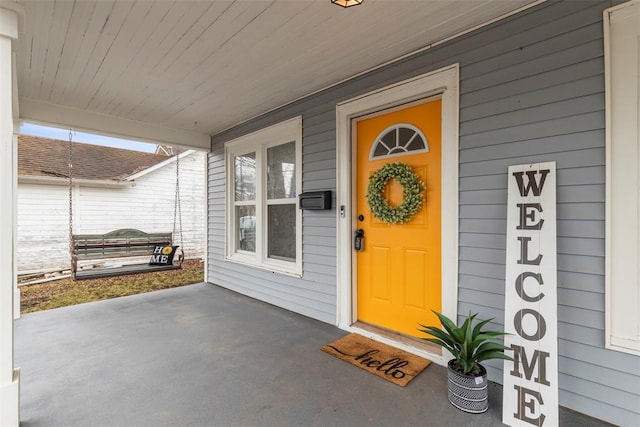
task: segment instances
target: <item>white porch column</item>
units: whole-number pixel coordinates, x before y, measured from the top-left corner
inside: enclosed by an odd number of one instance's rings
[[[13,66],[12,43],[18,36],[18,16],[16,12],[0,5],[0,243],[0,322],[0,426],[15,427],[19,426],[19,370],[14,368],[14,339],[13,335],[14,307],[14,289],[16,278],[14,249],[15,205],[16,181],[14,131],[13,92]]]

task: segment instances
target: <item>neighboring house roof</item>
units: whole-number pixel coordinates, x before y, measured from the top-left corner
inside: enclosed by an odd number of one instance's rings
[[[88,180],[111,180],[120,181],[130,176],[167,160],[168,156],[115,148],[79,143],[73,143],[72,150],[73,178]],[[49,177],[68,178],[68,160],[69,150],[68,141],[25,135],[19,135],[18,140],[18,175]]]
[[[158,154],[162,155],[171,156],[177,153],[178,152],[175,147],[168,145],[158,144],[156,148],[155,154]]]

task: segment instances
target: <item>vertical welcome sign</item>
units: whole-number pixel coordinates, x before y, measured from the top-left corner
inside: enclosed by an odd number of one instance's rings
[[[556,177],[555,162],[513,166],[509,167],[506,260],[505,317],[505,331],[511,335],[505,336],[505,343],[515,361],[505,361],[503,377],[503,423],[512,426],[558,426],[557,359],[557,327],[556,202]]]

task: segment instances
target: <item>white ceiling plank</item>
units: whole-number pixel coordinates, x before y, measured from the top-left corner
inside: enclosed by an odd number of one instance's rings
[[[323,33],[316,34],[309,29],[316,26],[331,34],[330,25],[341,25],[334,22],[344,15],[336,14],[330,3],[307,3],[304,16],[298,14],[295,26],[277,25],[272,32],[257,20],[253,23],[260,25],[260,33],[249,27],[238,33],[230,42],[205,64],[205,70],[211,70],[195,81],[194,92],[198,95],[186,109],[190,111],[199,109],[199,105],[207,105],[206,99],[213,100],[218,99],[222,102],[235,96],[226,90],[233,85],[221,85],[220,82],[242,82],[243,89],[248,89],[248,82],[254,80],[258,76],[279,76],[276,81],[271,80],[266,84],[285,94],[290,87],[300,83],[287,78],[288,74],[280,72],[284,65],[294,62],[300,64],[305,61],[309,70],[319,73],[321,68],[317,64],[334,60],[332,55],[318,55],[315,50],[324,45],[335,46],[335,39],[331,37],[323,37]],[[247,54],[251,63],[245,67],[231,67],[239,51]],[[274,15],[282,19],[284,14],[273,7]],[[269,32],[269,37],[255,37],[263,32]],[[194,69],[190,75],[197,76],[198,69]],[[299,74],[298,78],[309,80],[303,75]],[[268,18],[265,14],[258,18]]]
[[[285,12],[280,9],[274,7],[267,10],[260,16],[256,16],[256,21],[250,24],[259,25],[260,34],[252,27],[246,26],[240,31],[235,36],[229,43],[207,59],[222,64],[232,64],[238,51],[246,52],[252,63],[250,67],[236,68],[241,74],[233,74],[239,77],[263,73],[256,73],[256,70],[263,70],[276,66],[282,61],[297,57],[315,49],[323,41],[310,38],[307,43],[302,42],[292,28],[280,22],[283,17],[287,17]],[[194,86],[197,90],[206,90],[216,86],[216,77],[230,67],[223,68],[217,67],[215,62],[203,62],[203,69],[208,73],[198,75],[198,67],[191,71],[187,78],[193,78]],[[293,15],[300,18],[303,23],[308,23],[308,16],[315,16],[315,20],[320,19],[312,11],[306,8],[297,12]],[[262,31],[269,32],[269,37],[259,37]],[[300,16],[300,12],[308,13],[307,17]],[[262,24],[260,20],[266,20],[267,24]],[[325,21],[331,21],[328,16]]]
[[[20,54],[16,58],[18,63],[17,66],[21,73],[21,77],[24,83],[25,80],[28,81],[30,77],[30,65],[32,54],[32,48],[34,40],[33,41],[34,37],[32,33],[24,33],[20,35],[18,40],[19,46],[19,50]],[[22,86],[25,90],[27,85]]]
[[[130,111],[139,101],[138,97],[144,97],[144,88],[150,84],[148,76],[143,70],[145,66],[152,63],[149,58],[155,53],[157,57],[161,59],[168,57],[157,53],[160,40],[159,35],[161,34],[163,25],[167,25],[167,17],[172,4],[168,2],[160,2],[159,5],[164,7],[154,7],[141,27],[147,29],[147,34],[143,37],[139,37],[143,43],[139,46],[133,46],[132,54],[126,68],[118,78],[121,80],[128,77],[128,82],[127,86],[121,86],[121,91],[117,93],[112,91],[111,97],[113,101],[110,103],[110,107],[107,113],[116,115],[123,114],[128,114]],[[202,20],[205,26],[207,22],[206,15],[202,15],[195,24]],[[206,13],[219,3],[212,3],[208,5]],[[156,65],[159,60],[153,62]],[[133,74],[134,78],[129,77]]]
[[[144,119],[143,115],[139,113],[139,106],[141,111],[146,111],[150,98],[161,97],[179,82],[166,76],[161,67],[164,57],[176,57],[179,53],[179,49],[175,47],[185,36],[207,7],[207,2],[198,3],[176,3],[170,12],[167,22],[163,39],[154,46],[151,46],[151,54],[137,71],[137,75],[141,77],[144,84],[139,86],[129,95],[129,104],[135,104],[125,113],[138,119]],[[147,96],[151,92],[157,95],[151,97]]]
[[[202,111],[208,111],[206,99],[212,99],[217,94],[223,100],[233,95],[220,92],[219,86],[216,82],[237,80],[245,82],[242,86],[250,90],[250,80],[260,82],[264,80],[256,80],[254,76],[268,76],[277,75],[282,76],[274,86],[281,93],[288,93],[292,86],[306,85],[303,89],[310,91],[318,89],[322,83],[313,84],[313,79],[302,77],[306,81],[298,82],[285,78],[289,75],[328,75],[325,69],[327,63],[335,63],[335,55],[324,56],[318,49],[330,50],[335,43],[335,38],[328,37],[315,40],[309,44],[313,49],[307,47],[303,44],[298,44],[298,51],[289,46],[292,40],[297,42],[294,34],[288,28],[281,28],[282,40],[276,34],[272,34],[268,41],[268,46],[251,46],[255,39],[243,39],[240,33],[233,44],[224,53],[228,59],[220,62],[231,62],[236,51],[246,51],[252,55],[252,66],[241,70],[234,70],[228,74],[224,74],[225,68],[213,67],[214,73],[205,77],[197,88],[198,97],[184,112],[186,116]],[[329,15],[322,23],[327,32],[339,31],[341,24]],[[353,54],[348,50],[343,53],[344,57],[354,58]],[[318,67],[317,58],[322,58],[323,67]],[[256,68],[262,71],[256,74]],[[267,104],[269,109],[275,106]],[[305,74],[300,70],[308,70]],[[334,71],[340,67],[334,66]],[[269,84],[274,85],[272,80]]]
[[[31,54],[29,60],[28,78],[25,72],[25,78],[28,83],[26,93],[31,96],[38,97],[42,84],[42,76],[44,69],[46,56],[47,46],[49,39],[49,28],[53,25],[50,17],[53,15],[53,9],[54,5],[53,1],[44,1],[36,7],[25,6],[25,26],[32,26],[39,30],[38,37],[34,37],[32,41]]]
[[[294,32],[282,25],[279,38],[277,32],[259,41],[263,46],[254,46],[256,39],[248,32],[238,34],[226,48],[224,52],[219,52],[217,56],[220,63],[232,63],[237,51],[244,51],[251,55],[252,66],[241,70],[230,70],[230,74],[224,74],[228,67],[209,66],[214,72],[206,76],[194,87],[198,97],[180,113],[186,116],[209,110],[206,99],[224,98],[232,97],[219,90],[219,81],[232,81],[236,80],[246,82],[256,75],[263,76],[283,75],[275,84],[280,93],[288,93],[293,86],[309,92],[319,89],[327,76],[333,79],[335,74],[341,72],[340,64],[350,60],[354,64],[360,64],[358,72],[377,64],[379,51],[368,50],[370,60],[361,62],[362,54],[347,43],[337,56],[335,52],[335,37],[323,37],[324,34],[339,34],[341,30],[350,24],[345,15],[335,15],[334,9],[315,4],[317,9],[310,14],[319,30],[319,37],[306,25],[299,27],[300,35],[306,35],[310,39],[308,45],[300,43]],[[378,13],[377,21],[365,14],[360,19],[368,20],[374,26],[396,22],[406,12],[397,7],[388,9],[386,13]],[[389,39],[397,40],[400,45],[404,36],[401,25],[392,35],[388,35],[384,44],[373,38],[369,43],[383,45],[390,43]],[[362,33],[364,39],[369,29],[365,26],[355,25],[350,35]],[[302,76],[302,81],[292,81],[283,77],[289,75]],[[317,81],[303,76],[322,75]],[[323,51],[330,51],[334,49],[333,55],[323,56]],[[317,65],[317,58],[323,58],[321,69]],[[404,50],[396,50],[395,55],[405,54]],[[326,19],[319,19],[317,15],[326,14]],[[420,18],[425,27],[429,26],[424,18]],[[446,6],[445,2],[438,2],[439,7]],[[273,108],[273,104],[267,104],[268,109]],[[256,73],[256,68],[263,72]],[[173,118],[163,117],[169,121]],[[273,81],[267,84],[275,85]],[[461,7],[469,6],[460,4]]]
[[[163,74],[170,78],[179,78],[184,76],[183,71],[195,66],[198,60],[203,56],[203,52],[209,52],[215,50],[219,42],[211,33],[212,29],[217,28],[220,24],[220,20],[227,15],[234,3],[213,3],[209,4],[207,10],[203,12],[196,11],[197,17],[195,20],[178,39],[172,47],[172,50],[175,55],[166,55],[157,63],[157,69]]]
[[[20,98],[21,119],[37,123],[48,124],[55,127],[67,128],[116,137],[160,144],[174,145],[196,149],[202,151],[210,151],[210,135],[186,131],[148,123],[140,122],[78,109],[71,108],[26,98]]]
[[[127,68],[136,53],[136,46],[142,42],[146,37],[144,21],[152,6],[151,2],[135,2],[128,12],[119,30],[114,37],[113,42],[105,56],[103,64],[108,64],[108,66],[101,65],[95,75],[88,88],[89,92],[94,94],[88,105],[89,109],[99,112],[104,112],[105,106],[115,97],[117,92],[126,91],[131,85],[119,78]]]
[[[216,87],[220,86],[214,82],[221,81],[214,76],[221,70],[230,70],[225,64],[232,64],[237,51],[242,51],[251,56],[251,62],[255,65],[241,69],[235,68],[232,74],[228,78],[244,81],[257,74],[268,73],[269,68],[280,61],[280,55],[272,50],[262,48],[250,26],[257,25],[273,40],[270,45],[283,46],[287,39],[283,37],[281,41],[278,32],[289,21],[307,9],[310,3],[306,2],[297,2],[290,5],[270,5],[254,16],[245,16],[245,21],[236,20],[235,22],[246,22],[228,41],[215,52],[219,65],[213,64],[207,64],[206,60],[200,60],[200,63],[194,63],[199,60],[195,57],[193,62],[188,62],[182,68],[184,76],[177,79],[181,81],[189,82],[193,95],[187,99],[182,98],[185,102],[181,102],[181,106],[171,117],[167,116],[163,120],[180,119],[181,116],[185,116],[185,111],[190,111],[194,105],[198,105],[203,98],[215,100]],[[174,98],[168,102],[174,106],[185,91],[179,89],[173,92]],[[196,78],[209,70],[213,70],[213,74],[206,75],[198,80]],[[295,52],[289,52],[288,55],[295,55]],[[255,72],[261,69],[260,73]]]
[[[69,31],[71,15],[76,3],[70,1],[54,2],[53,18],[53,22],[60,23],[59,25],[51,26],[42,77],[42,83],[39,98],[48,100],[51,94],[52,88],[55,83],[55,79],[59,69],[67,32]]]
[[[70,19],[64,37],[58,63],[53,82],[50,86],[50,94],[46,99],[54,103],[60,102],[61,98],[68,83],[70,75],[74,69],[80,55],[79,54],[82,47],[86,32],[95,8],[96,4],[92,2],[74,2]]]
[[[176,2],[161,1],[153,8],[159,14],[154,14],[156,20],[150,19],[148,33],[142,46],[135,56],[131,64],[127,67],[125,76],[121,78],[126,81],[128,89],[125,95],[118,99],[119,106],[110,113],[117,115],[136,118],[132,111],[136,105],[143,103],[145,99],[151,96],[152,89],[162,83],[152,72],[152,68],[162,57],[170,52],[171,46],[171,31],[185,14],[187,5]]]
[[[203,3],[208,7],[204,12],[200,9],[194,9],[188,17],[184,17],[182,25],[176,28],[177,39],[171,39],[172,45],[166,47],[167,54],[161,55],[156,55],[157,60],[153,62],[153,67],[145,72],[139,74],[141,81],[137,88],[133,89],[131,93],[127,94],[120,99],[120,104],[125,104],[119,107],[121,112],[141,119],[145,117],[137,114],[138,110],[147,110],[149,106],[149,97],[145,96],[145,91],[156,90],[160,99],[165,100],[170,92],[182,88],[183,96],[188,96],[191,89],[180,76],[170,74],[167,69],[172,64],[177,64],[179,68],[186,68],[182,57],[183,52],[190,47],[213,22],[217,23],[216,18],[226,10],[227,3],[219,3],[209,4]],[[170,104],[171,109],[177,106]],[[197,55],[204,55],[201,51]],[[144,77],[149,74],[151,78]],[[211,46],[215,43],[207,43]]]
[[[122,63],[121,53],[118,49],[117,43],[122,34],[127,32],[127,25],[130,16],[134,15],[137,19],[140,15],[140,5],[144,6],[144,4],[139,2],[116,2],[107,22],[104,27],[99,39],[98,45],[102,51],[97,55],[94,55],[95,60],[91,61],[82,83],[83,90],[86,94],[83,104],[83,108],[99,112],[95,107],[96,98],[110,72],[124,66]]]
[[[91,32],[99,31],[98,37],[92,51],[78,80],[75,84],[75,100],[74,105],[80,108],[87,108],[95,95],[96,88],[95,84],[96,78],[102,67],[110,68],[118,64],[105,63],[107,57],[117,35],[121,30],[126,18],[133,6],[133,2],[114,2],[111,8],[107,13],[105,20],[102,24],[91,29]],[[101,9],[99,18],[103,17]]]
[[[52,101],[74,107],[79,107],[82,101],[79,92],[79,83],[82,79],[94,53],[100,36],[100,32],[108,20],[114,5],[114,0],[105,0],[98,2],[86,2],[93,6],[89,15],[85,18],[85,22],[75,24],[74,28],[77,32],[70,33],[68,37],[80,37],[80,41],[79,45],[75,50],[74,57],[65,63],[65,70],[60,76],[61,82],[59,92],[55,92],[56,98],[52,97]]]
[[[367,0],[358,7],[343,9],[331,4],[328,0],[226,0],[208,1],[186,0],[24,0],[26,12],[25,31],[19,41],[18,83],[21,97],[106,116],[197,133],[214,133],[381,65],[519,8],[534,0]]]
[[[268,2],[234,2],[231,6],[225,9],[220,17],[216,21],[216,25],[211,27],[208,37],[210,45],[204,52],[210,58],[217,58],[216,53],[232,38],[238,30],[255,18],[256,13],[260,13],[264,6],[268,6]],[[171,87],[167,87],[161,96],[157,97],[154,102],[145,106],[146,114],[141,117],[145,121],[149,116],[157,114],[164,118],[171,116],[175,111],[176,102],[185,94],[184,89],[198,90],[192,79],[187,76],[183,77],[179,75],[165,75],[164,78],[176,82]]]
[[[98,61],[97,57],[103,54],[104,50],[101,46],[102,32],[110,19],[115,5],[115,0],[106,0],[104,1],[94,2],[95,6],[86,26],[83,27],[82,40],[80,47],[77,51],[75,60],[71,69],[66,76],[66,83],[62,91],[61,98],[65,100],[61,102],[72,107],[80,108],[85,105],[87,97],[86,88],[93,72],[90,68],[92,64]]]

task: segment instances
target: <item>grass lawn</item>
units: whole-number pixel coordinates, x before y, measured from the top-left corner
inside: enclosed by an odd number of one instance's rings
[[[204,278],[204,267],[202,262],[198,260],[191,260],[183,262],[182,269],[106,278],[74,281],[69,278],[35,285],[21,286],[21,313],[33,312],[88,302],[141,293],[202,282]]]

